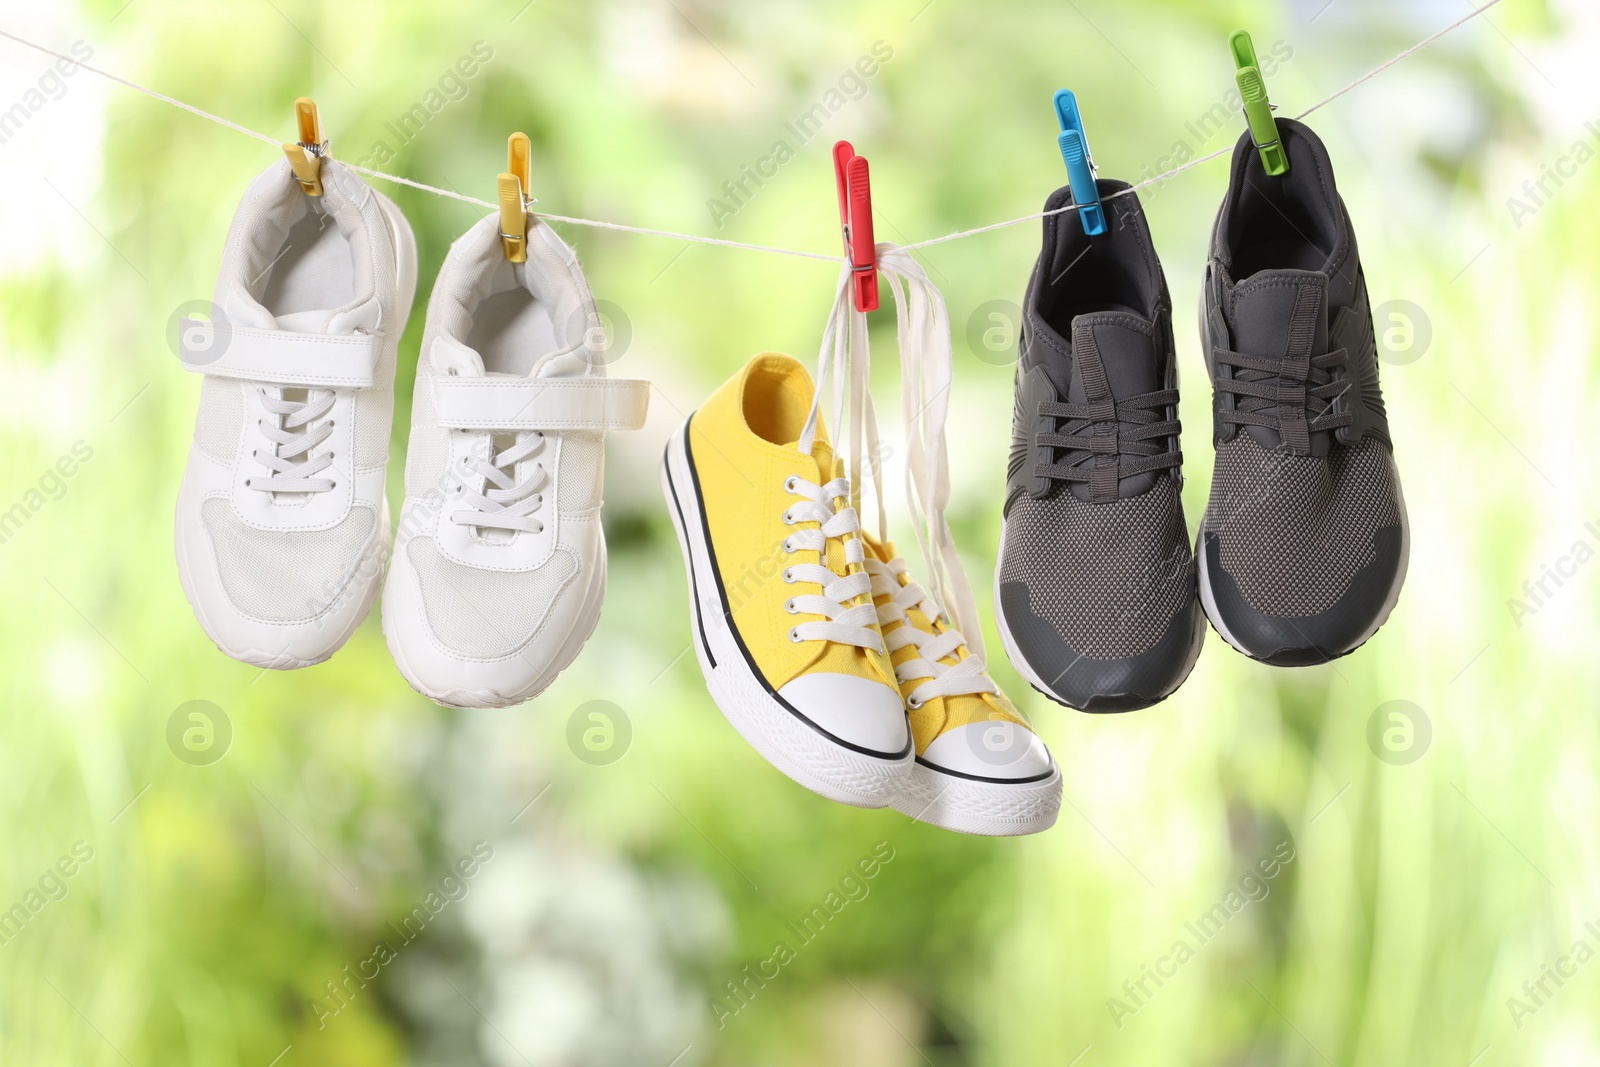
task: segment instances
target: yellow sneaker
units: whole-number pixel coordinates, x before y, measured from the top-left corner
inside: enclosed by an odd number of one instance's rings
[[[947,624],[931,597],[908,576],[906,562],[888,545],[868,536],[866,563],[879,622],[907,710],[916,749],[915,766],[891,806],[912,817],[953,831],[994,836],[1011,836],[1040,832],[1055,823],[1062,795],[1062,777],[1047,749],[986,672],[983,659],[969,651],[961,633]]]
[[[913,766],[913,745],[904,705],[877,621],[856,510],[819,420],[809,452],[800,448],[813,398],[812,380],[800,363],[785,355],[757,355],[687,420],[668,442],[662,468],[663,486],[689,573],[693,643],[712,698],[731,724],[763,757],[792,779],[825,797],[860,807],[883,807],[894,801]]]

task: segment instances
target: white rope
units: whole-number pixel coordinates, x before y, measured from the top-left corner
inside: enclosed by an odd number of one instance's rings
[[[533,211],[536,217],[547,220],[644,235],[668,237],[696,243],[752,250],[839,263],[843,261],[842,257],[803,251],[632,226],[624,224],[566,216],[547,212]],[[346,169],[374,178],[393,182],[492,210],[498,210],[498,204],[444,189],[341,161],[341,165]]]
[[[1348,85],[1303,111],[1295,119],[1302,119],[1349,92],[1360,85],[1414,54],[1422,50],[1455,29],[1477,17],[1502,1],[1500,0],[1489,0],[1487,2],[1413,46],[1403,51],[1388,61],[1352,82]]]
[[[152,97],[163,102],[276,147],[282,143],[267,135],[250,129],[124,78],[6,31],[0,29],[0,36],[94,73],[123,86]]]
[[[1078,209],[1076,204],[1069,204],[1060,208],[1034,213],[971,229],[954,232],[943,236],[901,246],[908,252],[1045,218]],[[1190,161],[1168,171],[1132,185],[1127,189],[1103,197],[1103,202],[1127,195],[1143,187],[1169,179],[1187,170],[1233,151],[1234,146],[1230,145],[1209,154]]]
[[[53,57],[75,65],[123,86],[202,118],[278,148],[283,142],[269,135],[256,131],[127,79],[4,30],[0,28],[0,36]],[[535,211],[534,216],[547,220],[637,234],[670,238],[696,243],[771,253],[838,263],[844,260],[839,256],[727,240]],[[403,185],[440,196],[497,211],[497,204],[409,179],[340,161],[346,169],[377,179]]]
[[[1301,120],[1426,47],[1498,4],[1502,0],[1489,1],[1377,67],[1295,116],[1296,120]],[[902,246],[908,250],[914,250],[1041,219],[1076,209],[1076,205],[1070,204],[1061,208],[1035,213]],[[1108,200],[1131,194],[1139,189],[1165,181],[1187,170],[1233,151],[1232,145],[1226,147],[1134,184],[1127,189],[1102,198]]]
[[[0,36],[69,63],[152,98],[275,147],[283,143],[278,139],[254,130],[2,29]],[[722,247],[726,247],[840,263],[843,257],[581,218],[534,211],[536,217],[559,222]],[[1492,8],[1503,0],[1490,0],[1300,113],[1296,118],[1301,120]],[[1035,213],[901,246],[906,250],[916,250],[1033,221],[1074,209],[1073,204],[1055,210]],[[498,207],[494,203],[383,172],[345,163],[345,168],[375,178],[493,210]],[[1142,181],[1105,199],[1113,199],[1166,180],[1233,150],[1229,146]]]

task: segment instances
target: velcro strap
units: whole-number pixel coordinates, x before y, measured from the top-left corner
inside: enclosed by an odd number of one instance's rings
[[[378,354],[378,336],[362,333],[343,335],[309,334],[281,330],[234,326],[226,323],[185,318],[181,323],[179,356],[185,368],[201,374],[279,384],[334,388],[371,388]]]
[[[437,376],[433,378],[438,424],[449,428],[480,430],[612,431],[637,429],[643,425],[648,405],[649,381],[601,378],[500,378]]]

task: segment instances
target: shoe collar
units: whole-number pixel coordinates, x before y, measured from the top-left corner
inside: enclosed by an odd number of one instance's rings
[[[1268,192],[1288,188],[1315,208],[1318,219],[1301,222],[1323,229],[1313,238],[1330,249],[1319,271],[1327,277],[1329,306],[1334,309],[1354,303],[1359,287],[1359,259],[1355,237],[1337,188],[1331,159],[1324,143],[1307,125],[1292,119],[1278,118],[1277,123],[1283,145],[1290,160],[1290,172],[1280,177],[1267,176],[1247,130],[1241,137],[1234,151],[1228,191],[1214,223],[1212,260],[1217,284],[1226,298],[1237,283],[1233,250],[1244,238],[1242,231],[1247,207],[1263,201],[1262,211],[1278,210],[1267,201]]]
[[[379,328],[383,309],[375,284],[375,236],[386,231],[372,188],[330,158],[324,168],[324,196],[307,197],[283,160],[273,165],[252,181],[231,232],[218,280],[216,303],[234,325],[315,333],[340,334]],[[262,302],[270,285],[274,267],[293,228],[311,216],[337,228],[350,249],[352,297],[334,307],[275,316]]]
[[[524,291],[544,308],[545,321],[529,328],[538,348],[528,365],[511,372],[520,377],[585,376],[604,363],[603,334],[593,298],[573,250],[545,222],[531,220],[526,243],[527,260],[513,264],[504,255],[497,213],[479,221],[454,243],[441,268],[430,301],[427,332],[433,337],[426,347],[436,373],[479,375],[507,372],[505,368],[486,367],[483,355],[470,344],[475,318],[486,301],[506,293]]]

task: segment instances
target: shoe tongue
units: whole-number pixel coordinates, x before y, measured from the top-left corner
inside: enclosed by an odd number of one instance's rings
[[[1124,400],[1158,390],[1160,386],[1151,323],[1131,314],[1095,313],[1076,316],[1071,327],[1075,369],[1068,387],[1068,403],[1093,403],[1105,399]]]
[[[1101,312],[1076,316],[1072,324],[1073,371],[1067,392],[1067,403],[1090,404],[1112,401],[1119,402],[1160,390],[1161,385],[1152,324],[1133,314]],[[1118,480],[1118,499],[1142,494],[1154,485],[1154,473],[1143,473]],[[1088,483],[1071,483],[1070,491],[1076,498],[1087,501],[1092,495]],[[1121,423],[1124,435],[1137,429],[1136,424]],[[1118,463],[1117,457],[1109,456],[1105,462]]]
[[[451,336],[442,334],[434,340],[430,356],[435,373],[475,377],[508,377],[519,378],[523,375],[497,371],[487,371],[480,352]],[[536,359],[526,377],[533,378],[552,378],[583,377],[591,373],[585,350],[550,351]]]
[[[803,464],[807,457],[816,462],[815,472],[806,471],[805,476],[822,486],[834,478],[844,474],[839,457],[835,456],[829,443],[821,439],[819,430],[819,438],[815,440],[809,458],[800,448],[798,441],[788,443],[785,447],[796,452]],[[839,574],[844,574],[847,568],[842,545],[838,540],[829,539],[823,564]],[[846,502],[841,502],[839,506],[845,506]]]
[[[1326,352],[1328,341],[1328,278],[1320,272],[1293,270],[1271,270],[1260,272],[1239,283],[1233,293],[1229,323],[1236,351],[1259,358],[1277,359],[1287,356],[1312,356]]]
[[[582,377],[590,373],[590,364],[583,350],[550,353],[537,360],[530,372],[529,377],[542,378],[551,378]]]
[[[299,333],[338,335],[351,333],[358,329],[376,329],[381,309],[376,299],[369,299],[353,305],[336,309],[314,309],[275,315],[241,288],[226,296],[223,310],[232,324],[245,327],[282,330]]]
[[[1235,352],[1263,359],[1309,358],[1329,351],[1328,320],[1328,277],[1321,272],[1284,269],[1261,271],[1236,285],[1229,306],[1228,323]],[[1274,450],[1284,444],[1280,433],[1272,427],[1250,425],[1242,428],[1264,449]],[[1331,431],[1311,432],[1309,442],[1311,455],[1326,455],[1331,444]]]
[[[820,485],[834,478],[837,460],[829,443],[821,438],[819,429],[818,438],[814,441],[810,457],[816,464],[815,476],[814,480]],[[806,455],[801,449],[798,440],[787,443],[784,447],[794,451],[802,457]]]

